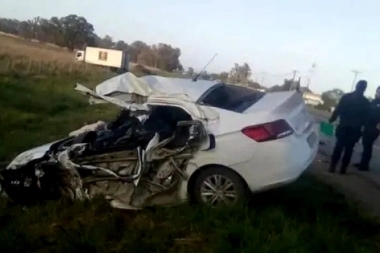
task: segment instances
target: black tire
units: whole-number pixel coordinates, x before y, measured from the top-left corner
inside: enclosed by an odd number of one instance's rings
[[[205,202],[202,198],[201,193],[201,189],[204,182],[207,179],[211,176],[219,175],[231,181],[237,196],[236,200],[231,204],[244,203],[249,200],[250,193],[248,188],[244,180],[237,173],[230,169],[224,167],[218,166],[213,167],[209,167],[204,169],[199,173],[195,179],[195,182],[192,189],[189,189],[190,197],[191,201],[200,204],[210,204]]]

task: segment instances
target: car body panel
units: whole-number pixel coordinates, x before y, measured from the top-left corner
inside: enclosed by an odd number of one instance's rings
[[[317,154],[319,141],[318,129],[315,125],[307,131],[302,138],[293,135],[273,141],[263,142],[258,145],[241,133],[237,132],[226,135],[218,136],[216,138],[217,145],[215,149],[208,152],[199,151],[192,161],[190,161],[189,166],[186,171],[190,175],[200,168],[209,164],[227,167],[232,169],[242,177],[251,191],[256,192],[278,187],[295,181],[313,162]],[[314,136],[313,140],[310,145],[308,140],[310,136]],[[187,193],[182,192],[181,197],[186,199]],[[182,189],[187,192],[187,185],[184,185]],[[184,181],[183,184],[188,184]],[[195,168],[193,164],[197,165]]]
[[[116,76],[105,81],[99,84],[95,88],[95,93],[104,96],[108,96],[116,92],[119,92],[125,94],[134,94],[139,95],[145,97],[149,96],[155,92],[143,79],[137,77],[131,73],[128,72],[121,75]]]
[[[16,156],[12,161],[6,168],[6,169],[10,169],[14,170],[19,168],[20,167],[25,165],[30,162],[34,160],[40,159],[44,157],[53,145],[61,141],[62,140],[58,140],[58,141],[53,142],[42,145],[23,152]]]
[[[285,119],[290,125],[294,130],[296,135],[300,135],[308,128],[313,124],[312,119],[307,109],[301,94],[295,91],[285,91],[283,92],[279,92],[269,93],[259,101],[251,107],[247,109],[244,113],[248,115],[252,115],[263,114],[269,115],[273,119]]]
[[[145,81],[152,89],[165,93],[180,94],[186,94],[192,101],[196,101],[209,89],[219,83],[215,81],[201,80],[193,81],[192,79],[178,78],[173,78],[151,75],[145,76],[140,78]]]

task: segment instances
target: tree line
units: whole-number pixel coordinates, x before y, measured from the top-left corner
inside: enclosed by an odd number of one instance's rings
[[[242,84],[254,88],[263,88],[256,82],[252,81],[252,70],[248,63],[236,64],[229,71],[225,71],[218,73],[209,73],[206,71],[197,74],[191,66],[185,71],[180,61],[181,49],[166,43],[161,43],[150,45],[140,40],[129,43],[123,40],[114,41],[112,37],[108,35],[101,37],[96,34],[94,26],[84,17],[73,14],[63,17],[58,17],[44,18],[38,17],[28,20],[23,20],[0,18],[0,32],[16,35],[25,39],[34,40],[45,43],[51,43],[71,51],[83,49],[86,46],[90,46],[122,50],[128,50],[130,61],[136,63],[146,66],[161,69],[170,72],[176,71],[181,72],[185,75],[191,77],[198,75],[198,79],[213,80],[218,80],[236,84]]]
[[[128,50],[130,61],[136,63],[146,66],[161,69],[170,72],[177,71],[182,72],[190,77],[198,75],[191,66],[185,71],[180,61],[181,49],[166,43],[161,43],[150,45],[140,40],[129,43],[123,40],[114,41],[112,37],[108,35],[100,38],[95,32],[94,26],[84,17],[73,14],[63,17],[52,17],[49,19],[38,17],[28,20],[23,20],[0,18],[0,31],[6,33],[15,35],[23,38],[46,43],[51,43],[71,51],[82,49],[86,46],[90,46],[122,50]],[[231,83],[241,83],[256,88],[261,86],[251,80],[252,72],[248,63],[234,65],[229,72],[225,71],[220,73],[208,73],[206,70],[199,74],[199,79],[227,81]]]
[[[35,40],[46,43],[51,43],[61,47],[66,48],[70,51],[77,49],[82,49],[86,46],[90,46],[122,50],[127,50],[129,53],[130,61],[147,66],[161,69],[167,71],[183,71],[183,67],[179,59],[181,53],[180,49],[165,43],[159,43],[154,45],[150,45],[141,41],[135,41],[129,44],[123,40],[113,41],[112,37],[107,35],[102,38],[98,36],[95,32],[94,26],[84,17],[72,14],[64,17],[52,17],[49,19],[38,17],[28,20],[21,21],[16,19],[12,19],[0,18],[0,31],[6,33],[15,35],[26,39]]]

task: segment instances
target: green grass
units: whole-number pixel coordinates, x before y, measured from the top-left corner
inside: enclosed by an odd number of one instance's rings
[[[156,207],[137,212],[111,209],[102,199],[91,201],[73,203],[65,200],[40,204],[26,209],[0,198],[0,252],[229,252],[289,252],[293,253],[310,252],[379,252],[379,226],[371,219],[362,217],[352,205],[342,196],[309,176],[304,176],[298,182],[278,190],[256,195],[248,205],[221,209],[213,209],[185,204],[174,207]],[[105,76],[83,77],[39,77],[29,78],[17,76],[0,76],[0,161],[8,161],[21,151],[65,136],[71,131],[81,126],[86,122],[112,118],[117,110],[110,105],[94,106],[88,105],[85,97],[74,92],[72,88],[77,81],[90,86],[105,78]]]
[[[21,151],[38,145],[64,137],[71,131],[80,127],[87,122],[92,122],[98,120],[99,118],[108,119],[113,116],[115,112],[115,108],[109,105],[95,106],[90,106],[84,96],[74,91],[73,88],[77,81],[90,85],[105,77],[101,76],[91,78],[77,77],[64,78],[59,76],[50,78],[42,76],[33,78],[25,77],[14,77],[0,76],[0,144],[0,161],[8,160]]]

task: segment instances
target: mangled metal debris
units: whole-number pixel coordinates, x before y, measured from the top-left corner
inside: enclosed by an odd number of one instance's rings
[[[1,184],[10,198],[22,202],[28,202],[43,199],[53,199],[65,197],[75,200],[90,199],[98,195],[103,195],[114,208],[138,209],[148,205],[161,204],[169,204],[178,200],[178,192],[182,181],[188,178],[186,170],[189,161],[204,143],[208,143],[208,135],[201,120],[194,119],[186,110],[196,110],[193,105],[181,107],[189,101],[178,99],[173,104],[173,95],[167,104],[158,99],[164,95],[159,94],[153,103],[137,103],[99,94],[81,85],[77,85],[74,89],[91,97],[92,102],[102,100],[115,104],[123,108],[119,116],[113,122],[107,123],[100,121],[94,124],[90,124],[70,133],[68,138],[34,149],[19,155],[1,174],[3,178]],[[144,89],[139,86],[138,93],[131,97],[151,95],[150,89],[144,93]],[[205,115],[199,112],[195,115]]]

